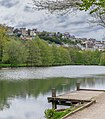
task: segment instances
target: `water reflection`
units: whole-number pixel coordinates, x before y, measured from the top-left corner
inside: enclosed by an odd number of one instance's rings
[[[47,103],[47,97],[51,95],[51,88],[55,87],[56,88],[58,93],[61,93],[67,91],[69,87],[69,90],[72,89],[75,84],[75,81],[73,80],[61,78],[56,78],[54,79],[48,79],[42,80],[44,79],[36,80],[38,79],[32,80],[1,80],[0,83],[0,109],[3,111],[0,111],[0,119],[36,119],[43,119],[44,114],[44,110],[51,107],[51,105]]]
[[[51,96],[51,90],[52,88],[56,88],[57,92],[57,94],[59,94],[67,92],[71,90],[75,90],[75,85],[78,80],[81,81],[81,87],[84,88],[92,88],[101,89],[105,89],[105,77],[104,75],[102,76],[94,76],[90,78],[84,77],[86,78],[57,78],[47,79],[23,80],[0,80],[0,119],[43,119],[44,117],[44,110],[48,108],[51,108],[51,105],[47,103],[47,97],[50,96]]]

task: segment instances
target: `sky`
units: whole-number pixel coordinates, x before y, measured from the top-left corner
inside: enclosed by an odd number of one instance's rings
[[[87,12],[82,11],[81,13],[80,11],[74,14],[74,13],[66,15],[51,14],[45,11],[37,11],[33,9],[33,5],[31,0],[0,0],[0,24],[5,24],[9,26],[18,27],[34,28],[37,28],[39,32],[40,31],[45,31],[60,32],[65,33],[63,32],[68,32],[72,35],[75,35],[76,37],[83,38],[94,38],[98,40],[102,40],[103,37],[105,37],[105,30],[100,26],[95,26],[90,23],[89,22],[90,17]]]

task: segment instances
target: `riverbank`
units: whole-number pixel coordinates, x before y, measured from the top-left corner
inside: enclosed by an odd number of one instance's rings
[[[63,64],[49,65],[35,65],[37,66],[29,64],[28,65],[26,64],[0,64],[0,68],[10,68],[14,67],[12,68],[21,67],[50,67],[63,66],[80,66],[78,65],[83,66],[105,66],[103,65],[91,65],[87,64],[89,65],[79,64]]]
[[[70,65],[68,64],[62,64],[50,65],[38,65],[26,64],[0,64],[0,67],[48,67],[55,66],[59,66]]]

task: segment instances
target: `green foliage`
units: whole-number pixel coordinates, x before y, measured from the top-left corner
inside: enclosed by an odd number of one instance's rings
[[[60,55],[61,59],[61,62],[59,63],[66,64],[70,64],[71,62],[71,57],[70,57],[68,49],[61,47],[59,47],[59,51],[61,56]]]
[[[0,65],[1,66],[9,66],[10,63],[12,67],[13,66],[47,66],[64,65],[76,64],[95,65],[104,65],[104,54],[101,52],[97,50],[95,51],[86,50],[82,51],[79,49],[75,47],[72,47],[66,48],[61,45],[54,44],[50,44],[46,41],[41,39],[37,36],[35,39],[31,40],[24,41],[20,39],[13,37],[7,37],[6,33],[5,35],[5,31],[2,27],[0,35],[0,63],[3,64],[8,64],[6,65]]]
[[[91,14],[99,10],[100,11],[101,10],[102,11],[101,14],[105,14],[105,0],[80,0],[83,2],[79,4],[80,8],[80,10],[85,10],[86,11],[90,9],[91,9],[90,11],[90,15]]]
[[[100,65],[105,65],[105,52],[101,54],[100,61]]]
[[[40,50],[41,59],[42,65],[43,66],[48,66],[52,65],[52,53],[51,48],[48,44],[48,43],[40,39],[36,39],[36,43],[38,46]]]
[[[14,64],[24,63],[26,59],[26,55],[25,52],[26,50],[24,46],[22,46],[22,45],[19,41],[11,40],[6,46],[4,50],[3,58],[3,62],[10,63],[12,67],[13,63]]]
[[[67,114],[76,109],[77,108],[72,107],[67,109],[66,109],[63,111],[56,111],[53,109],[49,109],[45,110],[45,118],[50,119],[59,119],[63,117]]]
[[[82,52],[83,58],[83,64],[90,65],[98,65],[99,64],[100,56],[101,52],[96,50],[97,51],[93,51],[87,50],[88,51],[84,51]]]
[[[62,42],[61,39],[58,38],[53,36],[54,37],[43,36],[39,36],[40,38],[46,40],[46,41],[50,41],[52,43],[60,44],[61,46]]]
[[[4,48],[6,44],[8,37],[6,34],[6,27],[5,26],[1,26],[0,24],[0,63],[2,63],[3,53]]]
[[[45,110],[45,118],[50,119],[55,119],[53,118],[54,116],[54,111],[55,113],[54,109],[47,109],[49,110]]]
[[[26,42],[27,54],[27,60],[26,61],[28,65],[34,66],[38,66],[42,64],[41,60],[41,56],[39,47],[38,46],[34,40],[29,40]]]
[[[69,54],[71,58],[71,64],[83,64],[83,60],[82,51],[80,51],[80,50],[76,48],[71,48],[70,46],[69,50]]]

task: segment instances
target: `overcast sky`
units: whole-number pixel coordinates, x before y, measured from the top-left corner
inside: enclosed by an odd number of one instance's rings
[[[76,14],[71,14],[62,16],[60,15],[54,15],[56,14],[51,15],[44,11],[36,11],[31,8],[33,8],[32,1],[30,0],[0,0],[0,22],[1,24],[5,24],[10,26],[19,27],[33,28],[37,28],[40,31],[44,31],[42,30],[48,31],[52,31],[56,32],[59,31],[63,33],[65,32],[69,32],[71,35],[75,35],[77,37],[95,38],[98,40],[101,40],[104,36],[105,38],[105,32],[103,28],[99,26],[93,26],[93,25],[88,23],[89,16],[87,13],[83,12],[79,12]]]

